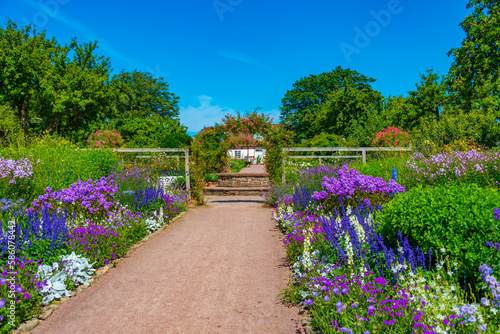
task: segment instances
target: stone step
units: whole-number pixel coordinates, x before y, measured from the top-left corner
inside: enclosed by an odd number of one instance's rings
[[[204,191],[206,195],[232,196],[237,195],[260,195],[264,192],[268,191],[268,187],[205,187]]]
[[[218,179],[218,186],[223,188],[227,187],[240,188],[246,187],[250,188],[269,187],[269,181],[268,174],[256,173],[217,173]]]

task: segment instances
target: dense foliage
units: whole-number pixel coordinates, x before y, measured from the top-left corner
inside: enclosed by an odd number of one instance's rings
[[[324,111],[323,114],[328,114],[328,111],[334,112],[335,104],[337,100],[337,96],[341,96],[343,92],[353,92],[358,90],[366,93],[369,95],[374,92],[370,85],[375,79],[367,77],[353,70],[336,67],[334,70],[317,75],[311,75],[296,81],[293,85],[293,89],[287,91],[282,101],[280,120],[283,125],[289,130],[294,131],[297,135],[296,141],[312,138],[314,135],[327,129],[317,122],[315,127],[316,119],[324,103],[331,99],[331,107]],[[351,117],[347,112],[354,110],[358,107],[362,107],[355,100],[351,101],[355,108],[348,110],[348,106],[344,112],[346,117]],[[339,127],[349,126],[344,121],[338,121],[334,120]]]
[[[401,194],[384,206],[383,212],[376,217],[376,221],[380,226],[379,231],[385,238],[393,243],[397,240],[397,234],[401,233],[408,238],[411,245],[420,247],[423,251],[427,252],[431,249],[437,250],[442,248],[446,249],[448,254],[458,263],[455,267],[460,277],[467,277],[467,282],[474,283],[480,280],[477,269],[481,264],[486,262],[491,254],[490,250],[486,245],[485,240],[500,240],[500,231],[497,227],[492,215],[493,210],[500,202],[500,193],[495,190],[468,185],[460,185],[452,184],[447,186],[429,187],[416,187],[404,194]]]

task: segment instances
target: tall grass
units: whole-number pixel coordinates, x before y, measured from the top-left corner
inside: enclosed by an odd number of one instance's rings
[[[408,167],[407,162],[414,152],[372,152],[367,158],[366,165],[360,160],[350,163],[349,167],[357,170],[366,175],[371,175],[375,177],[380,177],[384,179],[384,181],[389,181],[393,175],[393,168],[396,168],[398,183],[407,188],[412,186],[408,182],[408,178],[410,171]]]
[[[34,163],[33,170],[34,180],[32,184],[33,189],[30,200],[45,192],[46,187],[56,189],[65,188],[79,179],[85,180],[92,179],[94,180],[112,173],[115,169],[119,167],[117,155],[113,153],[111,149],[89,150],[82,150],[63,139],[46,138],[39,140],[35,140],[32,144],[27,147],[20,145],[12,145],[6,148],[0,149],[0,155],[7,159],[12,159],[17,160],[23,158],[27,158]],[[4,194],[0,194],[0,197],[4,197]]]

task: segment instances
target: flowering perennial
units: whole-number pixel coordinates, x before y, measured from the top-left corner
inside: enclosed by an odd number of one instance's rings
[[[484,152],[475,150],[471,150],[466,152],[456,151],[445,152],[433,155],[427,158],[421,153],[415,153],[407,163],[410,173],[408,181],[411,184],[420,184],[434,186],[447,184],[451,182],[473,183],[482,186],[498,187],[500,184],[500,173],[499,169],[500,163],[500,152]]]

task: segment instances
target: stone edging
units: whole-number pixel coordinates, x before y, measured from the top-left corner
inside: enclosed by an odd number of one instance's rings
[[[312,327],[312,315],[307,306],[302,305],[298,307],[300,310],[299,315],[303,315],[301,320],[302,326],[306,334],[318,334],[322,332]]]
[[[96,282],[109,271],[109,269],[116,266],[120,261],[129,256],[138,248],[167,228],[171,226],[171,224],[182,217],[188,211],[186,210],[174,217],[167,223],[163,225],[157,230],[149,234],[129,248],[125,255],[123,257],[113,260],[107,265],[97,269],[89,280],[90,285],[81,285],[71,292],[71,297],[74,297],[80,294],[84,290]],[[62,304],[66,303],[71,298],[69,297],[63,297],[62,299],[56,300],[50,304],[43,307],[39,315],[20,324],[17,329],[13,330],[11,334],[25,333],[29,332],[44,321],[48,319],[53,312]]]

